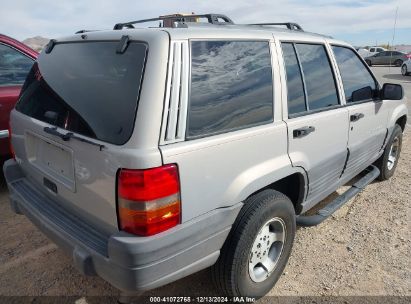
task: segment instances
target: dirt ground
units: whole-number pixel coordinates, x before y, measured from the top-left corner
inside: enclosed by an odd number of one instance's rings
[[[291,257],[283,275],[269,294],[275,296],[411,296],[411,231],[410,226],[411,204],[411,124],[409,119],[408,129],[404,137],[401,159],[394,177],[386,182],[374,182],[342,208],[331,218],[317,227],[298,229],[295,243]],[[83,277],[72,265],[71,259],[45,237],[23,216],[13,214],[9,206],[7,192],[4,179],[0,180],[0,295],[5,296],[23,295],[28,296],[74,296],[72,303],[87,303],[90,296],[111,296],[100,300],[104,302],[115,302],[118,291],[98,277]],[[162,296],[205,295],[216,294],[206,270],[145,294],[151,296]],[[382,82],[393,82],[402,83],[409,98],[408,104],[411,110],[411,77],[401,77],[398,68],[376,67],[374,70]]]

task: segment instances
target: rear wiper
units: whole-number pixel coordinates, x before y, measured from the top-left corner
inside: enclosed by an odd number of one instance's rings
[[[104,148],[105,148],[105,146],[78,136],[71,132],[65,133],[67,134],[60,133],[57,129],[57,127],[44,127],[43,131],[49,134],[56,136],[60,138],[64,141],[68,141],[71,139],[75,139],[80,141],[86,143],[96,146],[98,146],[100,151]]]

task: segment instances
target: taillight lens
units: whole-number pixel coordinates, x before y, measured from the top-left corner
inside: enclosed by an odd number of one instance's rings
[[[120,169],[118,176],[118,213],[120,229],[137,235],[146,236],[153,235],[166,230],[177,225],[181,222],[180,181],[179,183],[178,169],[175,164],[171,164],[160,167],[142,170],[138,170]]]
[[[12,144],[12,135],[10,123],[9,121],[8,127],[9,139],[8,137],[9,143],[9,150],[13,159],[15,159],[15,155],[14,150]]]

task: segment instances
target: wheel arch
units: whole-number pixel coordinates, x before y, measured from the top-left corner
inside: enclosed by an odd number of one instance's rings
[[[390,132],[390,134],[397,123],[402,129],[404,131],[407,124],[407,120],[408,110],[406,105],[404,101],[398,101],[398,105],[395,106],[390,116],[388,126]],[[397,101],[393,101],[391,102],[395,102]]]
[[[400,117],[396,120],[396,124],[400,126],[403,132],[404,132],[407,121],[407,115],[404,115]]]
[[[301,169],[289,174],[289,175],[282,177],[249,195],[248,198],[257,194],[265,190],[270,189],[278,191],[282,193],[288,197],[291,201],[294,207],[296,215],[300,214],[302,210],[302,205],[305,199],[308,188],[308,182],[307,177],[305,171]]]

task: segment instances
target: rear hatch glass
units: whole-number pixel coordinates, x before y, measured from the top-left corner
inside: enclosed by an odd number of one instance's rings
[[[119,41],[105,42],[85,42],[57,43],[49,54],[43,53],[30,71],[23,88],[16,110],[22,113],[39,120],[76,133],[110,143],[120,145],[126,143],[132,134],[148,47],[144,42],[131,42],[125,52],[121,54],[115,52]]]

